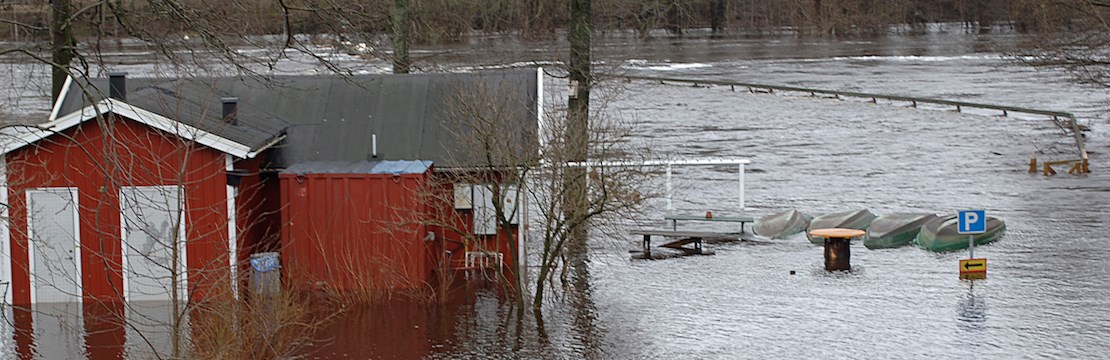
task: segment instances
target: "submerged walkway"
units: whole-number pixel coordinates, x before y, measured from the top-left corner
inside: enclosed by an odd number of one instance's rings
[[[1007,116],[1011,113],[1020,113],[1047,116],[1061,129],[1075,138],[1079,159],[1085,164],[1088,159],[1084,139],[1074,114],[1067,112],[1000,105],[919,97],[820,89],[780,85],[761,84],[729,81],[703,80],[678,78],[622,75],[615,76],[630,80],[656,81],[661,84],[672,83],[684,83],[696,86],[701,85],[728,86],[734,91],[739,87],[747,90],[752,93],[773,93],[777,91],[781,92],[809,94],[811,96],[821,96],[839,99],[843,97],[869,99],[873,103],[877,103],[879,99],[909,103],[916,108],[918,104],[930,104],[956,107],[956,111],[961,111],[965,108],[973,108],[1002,111],[1001,116]]]

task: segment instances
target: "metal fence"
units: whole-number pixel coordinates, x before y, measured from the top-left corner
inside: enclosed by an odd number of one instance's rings
[[[1007,116],[1011,113],[1022,113],[1026,114],[1048,116],[1062,129],[1071,133],[1075,140],[1080,161],[1087,163],[1088,157],[1083,136],[1075,116],[1069,112],[970,102],[930,98],[859,92],[830,90],[780,85],[761,84],[729,81],[702,80],[662,77],[622,75],[617,77],[632,80],[656,81],[662,84],[670,83],[682,83],[696,85],[710,85],[728,87],[735,91],[737,87],[748,90],[750,92],[773,93],[777,91],[781,92],[809,94],[811,96],[819,96],[832,97],[838,99],[842,97],[868,99],[875,103],[879,100],[896,101],[910,103],[914,108],[919,104],[930,104],[956,107],[956,111],[961,111],[965,108],[975,108],[1001,111],[1001,115]]]

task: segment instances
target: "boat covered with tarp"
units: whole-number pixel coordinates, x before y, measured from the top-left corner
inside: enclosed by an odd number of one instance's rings
[[[867,230],[871,223],[876,217],[873,213],[866,209],[855,210],[832,213],[820,216],[812,220],[808,228],[810,230],[829,228],[841,228],[861,230]],[[810,241],[815,244],[824,244],[824,238],[820,237],[808,236]]]
[[[965,249],[968,247],[968,234],[958,234],[958,219],[956,215],[950,215],[937,218],[927,222],[923,226],[915,241],[916,245],[929,251],[941,252]],[[984,233],[972,235],[976,245],[982,245],[999,240],[1005,231],[1005,222],[998,218],[989,216],[986,219],[986,228]]]
[[[797,233],[804,232],[813,218],[797,210],[792,209],[761,218],[754,223],[753,230],[758,235],[774,239],[782,239]]]
[[[896,213],[877,217],[871,223],[867,231],[868,235],[864,241],[864,245],[869,249],[877,249],[894,248],[912,244],[925,223],[938,217],[934,214],[930,213]]]

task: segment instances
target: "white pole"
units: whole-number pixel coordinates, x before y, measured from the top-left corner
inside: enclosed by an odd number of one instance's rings
[[[672,167],[671,163],[667,163],[666,168],[666,188],[667,206],[667,210],[673,210],[672,195]]]
[[[969,234],[969,259],[974,259],[974,249],[973,234]]]
[[[738,165],[739,175],[739,199],[740,215],[744,214],[746,209],[745,204],[745,184],[744,173],[745,171],[743,162]]]
[[[591,184],[590,177],[591,165],[587,162],[585,169],[585,174],[586,178],[585,180],[586,192],[588,196],[588,190]]]

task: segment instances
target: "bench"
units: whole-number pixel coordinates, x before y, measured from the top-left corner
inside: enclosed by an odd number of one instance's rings
[[[743,233],[745,228],[745,223],[754,222],[754,218],[745,216],[738,216],[734,217],[722,216],[707,217],[703,216],[681,215],[665,215],[664,219],[672,222],[672,230],[677,231],[677,221],[695,221],[740,223],[741,227],[740,232]]]

